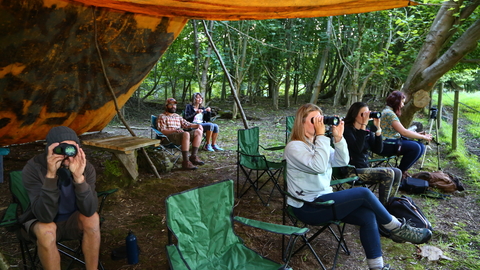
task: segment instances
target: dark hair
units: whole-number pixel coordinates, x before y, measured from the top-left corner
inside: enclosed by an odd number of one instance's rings
[[[200,97],[202,97],[202,103],[199,104],[202,105],[203,101],[203,97],[201,93],[197,92],[193,94],[192,99],[192,105],[195,105],[195,101],[198,94]]]
[[[356,116],[357,116],[360,109],[368,106],[366,103],[362,102],[356,102],[352,104],[347,113],[344,119],[345,126],[346,125],[353,125],[355,121]]]
[[[386,105],[391,107],[397,116],[401,116],[401,110],[400,105],[402,101],[402,100],[406,98],[405,94],[399,91],[394,91],[387,97],[386,101]]]

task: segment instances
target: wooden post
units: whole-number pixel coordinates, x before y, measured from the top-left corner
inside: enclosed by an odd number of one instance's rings
[[[438,93],[437,108],[438,109],[437,114],[437,129],[439,129],[440,131],[441,127],[442,109],[443,104],[442,103],[444,87],[444,83],[441,83],[439,87]],[[438,141],[438,138],[437,139]]]
[[[458,128],[458,124],[459,104],[459,91],[455,89],[454,106],[453,120],[452,131],[452,150],[456,150],[457,148],[457,144]]]

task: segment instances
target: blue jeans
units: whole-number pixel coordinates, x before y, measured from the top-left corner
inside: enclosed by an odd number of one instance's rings
[[[395,155],[397,154],[402,155],[402,158],[398,167],[402,172],[404,172],[414,165],[417,160],[424,154],[425,148],[424,144],[418,141],[414,140],[402,139],[401,142],[401,149],[399,153],[397,153],[392,147],[388,147],[385,143],[384,148],[381,154],[387,156]],[[399,139],[387,139],[386,142],[395,142]]]
[[[346,223],[360,226],[360,239],[366,255],[367,259],[373,259],[382,256],[380,237],[378,228],[378,224],[387,224],[392,221],[392,216],[384,207],[372,192],[368,188],[360,187],[343,190],[319,196],[315,201],[323,201],[334,200],[335,204],[336,218]],[[313,206],[309,204],[305,204],[300,208],[293,208],[293,212],[300,221],[311,225],[324,223],[334,219],[331,207]]]
[[[219,131],[219,127],[218,125],[213,123],[208,122],[206,123],[200,123],[200,126],[201,124],[204,130],[204,132],[209,131],[213,131],[213,133],[218,133]]]

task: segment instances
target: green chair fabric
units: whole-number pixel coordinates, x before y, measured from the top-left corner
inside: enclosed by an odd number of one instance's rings
[[[298,236],[305,235],[308,229],[262,222],[240,217],[233,217],[234,195],[232,180],[225,180],[216,183],[174,194],[166,198],[167,225],[169,232],[169,243],[166,247],[170,266],[172,270],[183,269],[207,269],[211,270],[220,269],[238,270],[243,269],[247,270],[256,269],[288,269],[288,260],[283,265],[262,256],[245,246],[242,240],[235,234],[233,224],[234,220],[243,224],[276,233],[290,235],[295,238]],[[177,239],[174,245],[173,235]]]
[[[10,174],[10,189],[13,199],[13,200],[8,207],[0,223],[0,227],[5,227],[8,231],[15,232],[20,245],[24,269],[35,269],[39,262],[37,255],[35,243],[31,242],[23,226],[19,222],[19,218],[24,211],[29,207],[30,201],[26,190],[23,185],[22,176],[22,171],[12,171]],[[72,248],[57,241],[57,245],[61,254],[66,256],[71,259],[67,269],[75,262],[85,264],[82,260],[78,258],[81,253],[81,246],[76,248]],[[97,195],[100,199],[99,209],[97,212],[100,214],[105,201],[108,196],[116,192],[119,189],[111,189],[106,191],[97,192]],[[103,265],[99,262],[99,268],[103,270]],[[102,223],[103,219],[101,217],[100,222]],[[35,248],[31,248],[32,244]]]
[[[290,136],[292,131],[295,118],[295,116],[288,116],[286,117],[286,121],[285,140],[285,144],[287,144],[290,139]]]
[[[285,146],[278,146],[265,148],[259,144],[259,127],[256,127],[248,129],[242,129],[238,130],[237,163],[237,197],[240,198],[248,192],[252,188],[265,206],[268,204],[276,187],[281,193],[281,188],[278,184],[278,179],[284,166],[284,163],[280,161],[276,162],[268,160],[266,156],[260,153],[260,147],[265,151],[274,151],[283,150]],[[270,191],[267,200],[265,200],[260,192],[270,181],[273,185]],[[240,180],[242,174],[246,178],[241,188],[240,186]],[[264,175],[266,179],[261,180]]]
[[[156,147],[155,148],[165,152],[169,155],[174,167],[175,167],[177,163],[181,156],[181,145],[177,145],[171,142],[170,141],[167,136],[157,129],[157,116],[153,115],[151,115],[150,127],[151,133],[151,138],[156,139],[160,139],[161,141],[161,145]]]

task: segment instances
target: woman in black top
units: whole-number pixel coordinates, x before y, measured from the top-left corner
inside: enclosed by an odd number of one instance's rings
[[[362,181],[369,183],[379,183],[379,200],[385,205],[389,198],[395,196],[399,186],[402,174],[400,170],[396,168],[392,168],[380,167],[370,168],[368,162],[369,156],[369,150],[377,154],[382,152],[383,148],[383,140],[380,125],[380,118],[373,118],[374,125],[370,131],[367,126],[370,118],[370,112],[367,104],[360,102],[355,102],[350,108],[344,120],[345,124],[344,137],[347,142],[350,158],[349,164],[355,166],[358,175]]]

